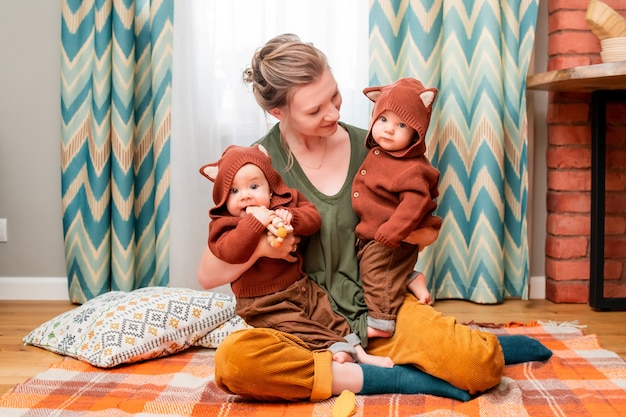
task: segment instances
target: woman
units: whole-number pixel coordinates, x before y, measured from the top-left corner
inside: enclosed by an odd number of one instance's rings
[[[502,347],[494,335],[470,329],[435,311],[431,306],[419,302],[408,293],[398,315],[396,331],[393,337],[367,341],[366,307],[360,282],[356,257],[354,228],[358,220],[351,207],[351,182],[366,153],[364,142],[367,131],[339,122],[342,98],[324,54],[312,45],[301,42],[297,36],[288,34],[273,38],[255,53],[249,69],[244,72],[244,80],[251,83],[258,105],[280,121],[259,141],[269,152],[274,166],[281,174],[286,184],[301,191],[318,209],[322,217],[322,229],[302,243],[295,237],[288,237],[279,249],[271,248],[265,238],[260,240],[254,255],[249,261],[241,264],[227,264],[216,259],[208,248],[204,251],[198,274],[199,284],[208,289],[234,281],[262,256],[295,260],[289,253],[300,243],[305,246],[304,270],[327,291],[335,310],[346,317],[370,354],[391,357],[394,363],[409,365],[381,368],[352,363],[332,363],[330,352],[320,351],[311,352],[295,336],[266,329],[251,329],[231,334],[218,348],[216,354],[216,381],[221,388],[246,397],[264,400],[323,400],[346,389],[356,393],[429,393],[466,400],[473,394],[487,390],[499,383],[505,365]],[[413,243],[424,245],[432,243],[437,234],[433,233],[413,238]]]

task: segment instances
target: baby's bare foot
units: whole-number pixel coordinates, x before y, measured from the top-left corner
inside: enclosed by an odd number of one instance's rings
[[[414,279],[408,284],[408,288],[418,300],[420,302],[424,304],[432,305],[433,301],[427,286],[425,276],[420,272],[418,272],[416,278]]]
[[[336,352],[333,356],[333,361],[340,363],[342,363],[353,362],[353,358],[351,354],[347,352],[343,351],[339,351],[341,352]]]

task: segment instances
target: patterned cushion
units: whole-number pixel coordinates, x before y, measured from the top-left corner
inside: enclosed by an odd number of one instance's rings
[[[200,346],[210,348],[217,348],[222,341],[230,334],[235,331],[254,327],[248,325],[240,316],[236,315],[220,325],[200,338],[195,342],[195,346]]]
[[[218,344],[226,336],[225,331],[246,327],[245,322],[229,322],[235,317],[235,299],[232,295],[180,288],[150,287],[128,292],[115,291],[103,294],[68,312],[62,314],[39,326],[23,339],[24,343],[40,347],[56,353],[73,357],[99,367],[109,367],[168,355],[187,349],[202,338],[203,345]],[[206,337],[214,328],[219,333],[214,337]]]

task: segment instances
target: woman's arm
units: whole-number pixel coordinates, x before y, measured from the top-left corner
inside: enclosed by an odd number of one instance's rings
[[[256,261],[256,258],[251,257],[247,262],[239,264],[230,264],[217,258],[211,251],[207,245],[202,255],[198,271],[198,281],[204,289],[209,290],[234,281]]]
[[[206,245],[204,252],[203,252],[198,270],[198,281],[203,288],[208,290],[222,285],[231,283],[237,279],[257,261],[261,257],[267,257],[280,259],[284,259],[290,262],[294,262],[298,259],[290,254],[294,246],[300,238],[290,233],[284,240],[281,248],[275,248],[271,246],[266,235],[261,238],[254,252],[247,262],[236,264],[229,264],[216,257]]]

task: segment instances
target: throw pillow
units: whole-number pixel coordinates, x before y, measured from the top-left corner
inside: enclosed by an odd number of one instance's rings
[[[231,318],[206,334],[206,335],[200,338],[195,342],[195,346],[199,346],[209,348],[217,348],[222,341],[230,334],[235,331],[254,328],[248,325],[240,316],[236,315]]]
[[[23,339],[24,343],[36,346],[84,361],[98,367],[109,367],[169,355],[189,348],[211,331],[235,316],[235,299],[232,295],[181,288],[149,287],[127,292],[116,291],[103,294],[68,312],[62,314],[40,325]]]

